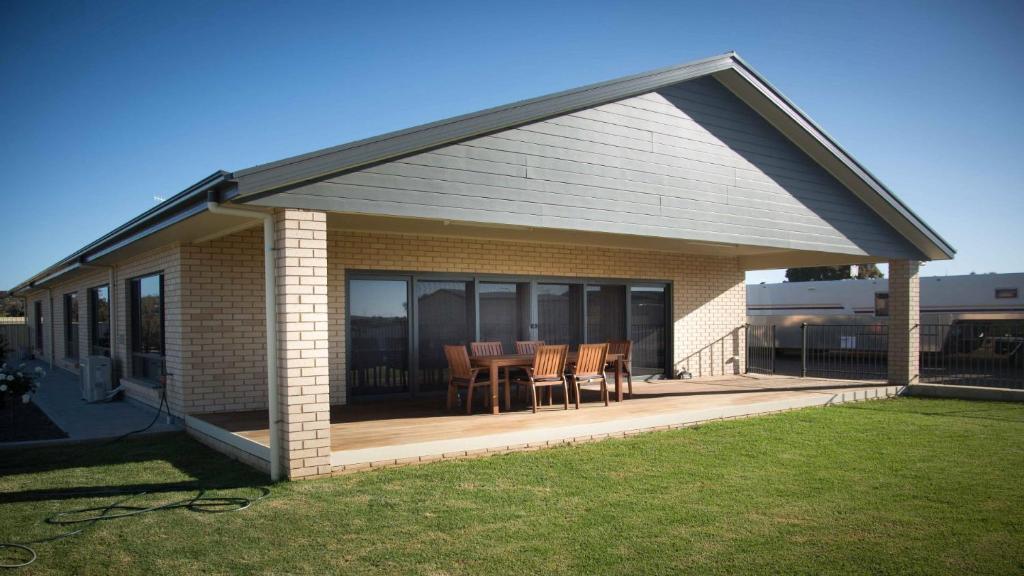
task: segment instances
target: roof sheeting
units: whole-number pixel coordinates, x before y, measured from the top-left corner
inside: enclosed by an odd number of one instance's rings
[[[848,187],[931,259],[950,259],[956,251],[836,142],[734,52],[539,97],[373,137],[245,169],[234,173],[233,201],[243,202],[275,194],[322,179],[490,134],[651,92],[678,83],[709,75],[718,79]]]

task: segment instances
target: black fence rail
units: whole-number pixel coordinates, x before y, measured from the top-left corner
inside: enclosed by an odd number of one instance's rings
[[[866,380],[886,380],[888,376],[888,326],[884,324],[842,325],[817,325],[803,324],[802,330],[801,376]]]
[[[770,374],[775,374],[776,348],[775,325],[756,325],[746,324],[745,329],[746,353],[746,369],[747,373]]]
[[[920,325],[921,364],[920,371],[922,382],[940,384],[1024,389],[1024,321],[975,321],[941,325]]]

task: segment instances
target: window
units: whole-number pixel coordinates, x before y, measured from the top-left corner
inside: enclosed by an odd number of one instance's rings
[[[353,398],[405,392],[410,392],[409,356],[410,336],[409,313],[409,281],[404,279],[367,278],[350,280],[348,290],[349,322],[351,339],[350,346],[348,387]]]
[[[995,290],[995,299],[1018,299],[1018,288],[999,288]]]
[[[875,316],[880,317],[889,317],[889,294],[885,292],[875,293]]]
[[[43,314],[42,301],[34,301],[34,311],[35,347],[40,351],[42,351],[44,346],[43,327]]]
[[[110,357],[110,332],[109,287],[105,285],[89,289],[89,314],[91,354]]]
[[[78,359],[79,355],[79,344],[78,337],[79,321],[77,293],[69,293],[64,295],[65,357],[69,359]]]
[[[163,374],[164,366],[164,319],[163,274],[155,274],[130,280],[131,358],[131,373],[134,378],[158,384]]]

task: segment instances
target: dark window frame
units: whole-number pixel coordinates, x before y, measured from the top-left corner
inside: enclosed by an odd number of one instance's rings
[[[414,379],[410,383],[410,392],[385,395],[349,396],[349,402],[366,401],[383,398],[414,397],[424,394],[419,391],[415,376],[419,368],[418,327],[419,322],[415,294],[416,282],[434,280],[461,280],[475,282],[474,295],[476,311],[474,319],[474,333],[477,340],[480,335],[479,284],[485,282],[512,283],[525,283],[529,285],[530,322],[529,329],[533,334],[523,339],[536,339],[537,325],[537,304],[535,296],[537,284],[556,284],[565,283],[581,285],[584,296],[581,300],[584,304],[582,312],[585,318],[585,293],[587,285],[626,285],[627,337],[632,338],[628,331],[631,324],[631,288],[635,286],[663,287],[665,296],[665,368],[656,372],[671,378],[675,373],[675,323],[672,316],[674,308],[674,280],[651,278],[624,278],[549,276],[525,274],[513,274],[436,272],[392,270],[345,269],[345,322],[346,374],[350,373],[352,366],[350,312],[350,283],[352,279],[408,280],[409,301],[413,304],[409,320],[409,370]],[[586,322],[582,322],[584,332],[581,336],[581,342],[587,341]]]
[[[89,338],[90,349],[91,355],[96,355],[110,357],[112,344],[110,340],[111,333],[110,314],[111,305],[110,284],[102,284],[88,289]],[[98,335],[97,308],[100,290],[106,290],[107,318],[106,316],[107,332],[107,346],[102,346],[97,343],[99,339]]]
[[[71,292],[63,294],[64,343],[64,358],[71,360],[78,360],[80,357],[79,342],[80,334],[80,313],[77,292]]]
[[[154,384],[160,384],[163,376],[164,368],[163,364],[166,358],[166,346],[165,279],[163,271],[157,271],[130,278],[127,282],[127,290],[130,338],[129,342],[130,374],[133,379]],[[158,278],[159,301],[160,350],[158,354],[144,352],[140,352],[142,331],[140,327],[141,321],[141,281],[154,277]],[[159,367],[152,370],[154,361]]]
[[[45,346],[44,331],[44,325],[43,304],[42,300],[35,300],[33,314],[34,312],[35,346],[41,353]]]
[[[889,292],[876,292],[874,295],[874,313],[876,317],[889,317]],[[880,306],[880,302],[885,302],[884,306]]]
[[[1019,298],[1018,288],[1014,287],[1012,288],[1006,287],[1008,288],[995,288],[994,295],[995,299],[1015,299]]]

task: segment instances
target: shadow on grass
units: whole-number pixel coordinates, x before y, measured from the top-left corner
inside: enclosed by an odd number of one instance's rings
[[[883,406],[872,405],[871,403],[861,404],[840,404],[835,407],[841,409],[888,413],[912,414],[931,417],[959,418],[1020,423],[1024,424],[1024,407],[1016,403],[992,402],[983,407],[967,409],[961,408],[937,409],[934,404],[935,400],[922,401],[914,398],[907,398],[900,402],[887,404]],[[945,400],[936,400],[940,402]]]
[[[64,470],[98,468],[151,463],[164,463],[186,475],[191,479],[169,482],[159,482],[160,466],[155,466],[150,470],[136,468],[124,471],[125,482],[116,484],[93,484],[78,486],[67,486],[63,481],[66,475],[54,475],[52,484],[21,491],[0,493],[0,504],[20,502],[46,501],[101,497],[128,491],[154,493],[204,489],[256,488],[269,484],[265,475],[215,452],[189,438],[183,433],[171,433],[140,438],[127,439],[114,443],[79,444],[5,451],[0,453],[0,477],[10,477],[21,474],[37,474]],[[97,470],[96,477],[106,479],[118,472]]]

